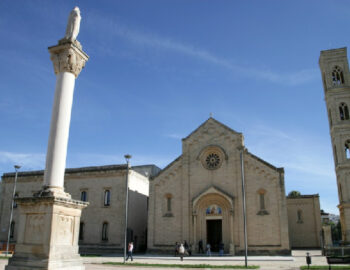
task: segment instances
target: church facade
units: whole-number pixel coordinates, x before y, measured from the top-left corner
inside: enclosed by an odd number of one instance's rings
[[[193,249],[198,250],[198,242],[202,240],[204,248],[209,242],[213,251],[217,250],[221,241],[224,245],[225,253],[234,254],[242,254],[244,250],[244,222],[242,188],[242,165],[240,156],[243,152],[243,170],[245,183],[248,254],[290,254],[290,247],[288,229],[288,221],[283,168],[277,168],[249,152],[244,146],[243,135],[231,129],[211,117],[187,137],[182,140],[182,154],[150,181],[150,187],[148,229],[148,250],[156,252],[167,250],[173,252],[175,242],[186,241],[193,244]]]
[[[182,154],[162,170],[154,165],[132,166],[129,173],[129,212],[127,238],[134,241],[136,252],[168,253],[173,254],[176,242],[186,241],[191,245],[193,253],[198,253],[200,239],[204,247],[209,243],[213,252],[217,251],[219,244],[223,242],[225,254],[238,255],[244,253],[244,225],[242,176],[245,184],[247,241],[249,255],[278,254],[290,254],[291,248],[320,248],[320,224],[321,220],[319,198],[317,194],[293,198],[285,197],[284,168],[277,168],[251,153],[244,147],[243,134],[233,130],[213,118],[209,118],[188,136],[182,140]],[[126,164],[65,169],[65,190],[71,194],[73,199],[90,202],[88,206],[83,210],[80,222],[79,245],[80,253],[95,254],[117,253],[122,251],[124,243],[126,187]],[[15,177],[15,173],[4,173],[0,187],[0,243],[6,243],[9,230],[12,244],[16,243],[20,222],[18,208],[14,208],[13,223],[9,224],[10,209]],[[43,183],[43,171],[19,172],[15,197],[31,197],[40,189]]]

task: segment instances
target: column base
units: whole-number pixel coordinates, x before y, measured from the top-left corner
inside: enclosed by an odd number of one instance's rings
[[[31,269],[50,270],[62,269],[77,270],[81,270],[85,269],[83,262],[78,252],[78,241],[81,211],[89,204],[87,203],[70,199],[66,197],[59,197],[51,196],[50,193],[42,193],[41,196],[16,199],[19,212],[19,222],[17,241],[15,252],[5,269],[8,270],[27,270]]]
[[[68,193],[64,192],[63,188],[62,187],[48,186],[43,186],[42,190],[41,190],[35,194],[34,193],[34,197],[54,197],[58,198],[71,199],[71,195]]]
[[[5,270],[29,270],[38,269],[42,270],[46,269],[49,270],[53,269],[58,270],[85,270],[85,266],[83,265],[83,261],[75,261],[77,260],[71,261],[59,261],[53,262],[51,259],[50,263],[44,260],[40,261],[33,259],[32,258],[29,262],[27,257],[25,257],[21,260],[17,258],[15,262],[9,262],[9,265],[5,266]]]

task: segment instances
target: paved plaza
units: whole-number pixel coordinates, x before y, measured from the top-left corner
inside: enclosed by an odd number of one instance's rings
[[[233,257],[229,256],[220,257],[216,256],[208,257],[185,257],[182,263],[178,257],[157,256],[149,255],[134,255],[134,262],[154,264],[198,264],[221,265],[244,265],[244,257],[238,256]],[[300,250],[296,251],[293,251],[292,256],[250,256],[248,259],[248,265],[259,265],[261,270],[291,269],[300,269],[300,265],[305,265],[305,257],[307,250]],[[125,269],[129,270],[138,269],[138,270],[145,269],[153,269],[149,267],[113,266],[101,264],[104,262],[122,262],[123,258],[117,255],[109,255],[111,256],[95,257],[84,257],[84,263],[86,267],[86,270],[101,269]],[[309,251],[312,258],[312,265],[327,265],[326,258],[322,256],[320,251]],[[0,260],[0,270],[4,269],[7,262],[6,260]],[[170,270],[180,268],[165,268]]]

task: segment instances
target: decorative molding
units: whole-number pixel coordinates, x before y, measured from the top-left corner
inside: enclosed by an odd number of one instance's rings
[[[65,42],[67,43],[60,44],[56,46],[49,47],[49,49],[54,68],[54,71],[56,75],[63,72],[69,72],[75,75],[76,79],[84,67],[89,57],[85,52],[74,43],[72,42]]]

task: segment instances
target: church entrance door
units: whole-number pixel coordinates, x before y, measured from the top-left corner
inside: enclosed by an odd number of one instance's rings
[[[210,219],[212,220],[207,220],[207,244],[208,242],[211,246],[211,251],[218,252],[219,250],[219,245],[222,240],[222,220],[220,219]]]

